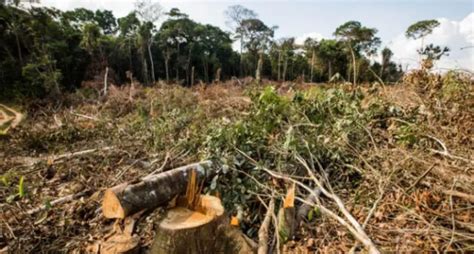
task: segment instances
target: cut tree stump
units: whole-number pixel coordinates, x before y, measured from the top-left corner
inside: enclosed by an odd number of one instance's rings
[[[154,175],[147,176],[137,183],[132,184],[126,183],[107,189],[104,195],[102,206],[103,215],[107,218],[117,218],[122,219],[141,210],[153,208],[164,205],[180,194],[183,194],[186,190],[189,176],[192,170],[196,170],[198,183],[212,174],[210,161],[199,162]]]
[[[160,223],[156,232],[156,236],[150,252],[150,254],[197,254],[220,253],[255,253],[256,251],[242,234],[239,229],[231,226],[227,217],[225,216],[224,209],[219,198],[207,195],[201,195],[201,205],[194,211],[184,207],[179,206],[171,209],[167,212],[166,216]]]

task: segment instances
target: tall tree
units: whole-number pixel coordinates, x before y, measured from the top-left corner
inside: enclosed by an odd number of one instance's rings
[[[275,31],[277,27],[269,27],[262,21],[258,19],[246,19],[241,22],[241,26],[237,28],[238,33],[243,35],[244,37],[243,43],[244,47],[253,58],[253,68],[257,67],[257,73],[259,68],[259,66],[263,66],[263,55],[270,45]],[[262,61],[261,65],[257,64]]]
[[[135,12],[131,12],[126,16],[118,19],[119,37],[121,44],[127,48],[127,52],[129,63],[129,70],[133,72],[132,55],[132,50],[133,42],[136,41],[137,31],[140,26],[140,22],[137,17]]]
[[[423,50],[424,46],[424,40],[426,36],[432,33],[434,29],[440,25],[440,23],[436,20],[422,20],[424,21],[420,21],[413,24],[408,27],[405,34],[407,38],[410,38],[415,40],[417,39],[421,39],[421,43],[420,50]]]
[[[102,30],[104,34],[112,34],[116,32],[117,26],[117,22],[112,12],[108,10],[96,10],[95,14],[94,15],[94,19]]]
[[[243,49],[244,45],[245,35],[242,28],[244,20],[255,19],[259,16],[257,13],[241,5],[232,5],[225,11],[225,15],[227,19],[226,23],[231,29],[234,33],[234,39],[239,40],[240,52],[240,75],[243,75],[242,59]]]
[[[391,59],[393,55],[393,53],[389,48],[385,47],[382,51],[381,56],[382,57],[381,62],[381,69],[379,74],[380,78],[384,79],[385,75],[384,74],[385,71],[387,66],[388,66],[391,61]]]
[[[143,22],[138,29],[137,40],[137,45],[140,51],[140,55],[142,60],[143,75],[145,83],[149,85],[149,80],[148,67],[146,59],[146,57],[147,51],[151,56],[150,50],[149,43],[151,40],[152,35],[152,31],[154,27],[153,23],[149,22]],[[154,74],[152,74],[152,82],[154,79]],[[151,60],[150,58],[151,65],[153,66],[152,58]],[[154,71],[153,67],[151,71]]]
[[[153,31],[154,26],[157,21],[163,17],[164,12],[162,6],[157,2],[153,2],[150,0],[137,0],[135,3],[135,9],[137,13],[139,18],[141,19],[143,23],[147,23],[152,24],[150,31]],[[151,33],[147,42],[148,57],[149,56],[151,68],[151,74],[153,83],[157,82],[156,81],[155,76],[154,63],[151,48],[153,41],[154,36]],[[147,25],[142,29],[149,28],[149,25]]]
[[[431,34],[435,28],[440,25],[439,21],[435,20],[424,20],[416,22],[408,27],[405,34],[407,38],[410,38],[415,40],[420,39],[420,43],[421,43],[420,47],[417,51],[419,55],[420,59],[420,63],[423,68],[431,66],[434,59],[422,59],[422,55],[429,56],[430,52],[431,51],[435,50],[435,47],[428,48],[424,48],[424,41],[427,35]],[[442,53],[447,53],[449,49]],[[438,47],[441,52],[442,50]]]
[[[195,22],[188,18],[188,16],[176,8],[172,8],[168,14],[170,18],[164,22],[160,28],[159,35],[160,45],[165,46],[163,47],[165,58],[165,62],[167,57],[171,57],[171,53],[175,53],[175,62],[176,82],[180,82],[180,69],[184,66],[185,73],[189,74],[190,61],[189,56],[192,52],[192,46],[193,46]],[[185,56],[183,52],[188,52]],[[188,80],[188,75],[186,75],[186,80]]]
[[[318,41],[314,39],[310,38],[308,38],[304,41],[304,45],[303,45],[306,52],[306,56],[309,60],[310,58],[310,82],[313,82],[314,73],[314,69],[316,62],[316,52],[318,48]]]
[[[353,80],[353,84],[356,85],[357,83],[357,67],[356,58],[360,50],[364,50],[368,55],[372,55],[376,52],[376,48],[380,45],[380,39],[375,36],[377,29],[373,28],[369,28],[362,26],[360,22],[356,21],[348,21],[342,25],[337,28],[334,34],[338,38],[342,40],[346,45],[350,52],[352,59]]]
[[[294,54],[295,46],[295,38],[291,37],[292,38],[282,38],[280,41],[280,47],[283,64],[282,78],[283,82],[287,80],[288,68],[289,61],[291,61]]]
[[[318,49],[317,54],[318,61],[322,62],[322,63],[326,68],[326,72],[328,75],[327,80],[330,80],[334,74],[338,73],[342,73],[347,61],[343,49],[344,45],[340,41],[324,39],[320,41]]]

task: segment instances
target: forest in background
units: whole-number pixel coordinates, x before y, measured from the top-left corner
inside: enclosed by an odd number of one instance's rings
[[[66,11],[43,7],[20,8],[16,3],[0,4],[0,87],[1,98],[31,97],[43,97],[74,89],[86,85],[83,81],[104,81],[105,70],[109,68],[108,79],[113,84],[118,85],[130,82],[131,77],[146,85],[150,85],[160,80],[185,86],[256,75],[260,60],[261,77],[277,81],[300,80],[305,82],[354,81],[354,73],[356,82],[369,82],[381,80],[391,83],[400,79],[403,67],[395,65],[391,58],[393,54],[389,48],[380,49],[381,41],[376,35],[378,29],[365,27],[357,21],[350,21],[337,28],[334,33],[336,39],[317,40],[309,38],[301,45],[297,44],[294,38],[274,38],[274,32],[278,27],[265,24],[255,12],[239,5],[230,6],[225,13],[230,32],[224,31],[219,27],[194,21],[186,14],[175,8],[165,12],[159,4],[148,1],[137,1],[134,10],[124,17],[117,18],[110,10],[93,11],[82,8]],[[233,49],[233,42],[238,42],[241,48],[237,51]],[[155,24],[159,21],[163,21],[159,28]]]

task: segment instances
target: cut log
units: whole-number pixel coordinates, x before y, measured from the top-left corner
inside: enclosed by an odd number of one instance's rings
[[[194,254],[223,253],[254,253],[255,251],[247,241],[239,229],[231,226],[224,213],[224,209],[219,198],[207,195],[201,195],[201,205],[194,211],[184,207],[176,207],[168,211],[165,218],[159,223],[155,239],[151,249],[150,254],[179,254],[185,253]]]
[[[132,184],[124,183],[106,190],[103,198],[102,209],[103,213],[106,218],[117,218],[122,219],[129,215],[145,209],[155,208],[166,204],[175,197],[185,192],[190,172],[196,169],[198,183],[212,174],[211,161],[203,161],[205,162],[196,163],[178,168],[155,175],[151,175],[144,178],[140,182]]]

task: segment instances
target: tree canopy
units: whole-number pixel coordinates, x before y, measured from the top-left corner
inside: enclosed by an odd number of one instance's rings
[[[149,0],[136,1],[135,10],[123,17],[116,18],[110,10],[93,11],[82,8],[66,11],[47,8],[35,8],[23,9],[8,5],[0,5],[0,77],[2,96],[43,96],[80,87],[85,81],[102,82],[105,69],[110,69],[110,83],[118,85],[131,81],[125,73],[133,73],[133,77],[149,86],[160,79],[185,85],[191,85],[197,82],[209,83],[217,78],[224,80],[233,77],[253,76],[257,67],[261,61],[261,77],[285,80],[302,80],[316,82],[326,82],[336,74],[345,77],[351,71],[359,75],[352,80],[372,81],[376,78],[367,72],[370,67],[388,79],[395,80],[400,71],[387,52],[380,63],[370,63],[370,59],[375,55],[380,44],[376,29],[366,27],[357,21],[349,21],[337,28],[334,34],[337,38],[324,40],[308,39],[300,46],[293,38],[274,38],[276,26],[270,26],[258,17],[257,13],[240,5],[230,6],[225,13],[231,32],[227,32],[216,26],[196,22],[176,7],[165,12],[160,5]],[[424,50],[422,54],[436,59],[447,52],[434,46]],[[242,49],[235,51],[232,45],[236,40]],[[417,34],[426,34],[431,25]],[[157,23],[160,18],[164,20],[158,28]]]

